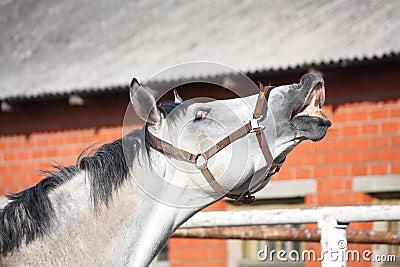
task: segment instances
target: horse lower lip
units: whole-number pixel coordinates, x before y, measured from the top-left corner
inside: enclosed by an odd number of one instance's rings
[[[296,128],[303,129],[310,127],[309,124],[313,124],[319,127],[330,127],[332,124],[330,120],[318,116],[314,116],[300,115],[302,116],[297,116],[294,118],[293,119],[293,125],[297,125]]]

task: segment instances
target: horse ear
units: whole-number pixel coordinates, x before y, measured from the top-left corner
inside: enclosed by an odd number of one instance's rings
[[[136,78],[133,78],[130,87],[130,97],[133,108],[138,116],[143,120],[150,124],[158,124],[161,120],[161,116],[160,112],[157,107],[155,98],[146,87],[140,85]]]

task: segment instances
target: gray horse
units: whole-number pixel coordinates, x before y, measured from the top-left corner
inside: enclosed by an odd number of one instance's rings
[[[191,216],[208,205],[222,198],[204,179],[203,175],[192,166],[170,155],[161,153],[148,144],[148,133],[195,154],[200,153],[228,134],[249,121],[257,101],[257,95],[241,98],[202,103],[194,101],[157,106],[155,99],[148,88],[132,83],[131,102],[136,113],[146,121],[144,128],[130,133],[122,139],[104,145],[91,155],[79,157],[77,165],[68,167],[58,167],[57,171],[47,173],[47,177],[33,187],[9,196],[10,203],[0,211],[0,266],[148,266],[174,231]],[[285,85],[272,89],[268,99],[268,110],[261,121],[273,157],[276,162],[281,162],[293,148],[303,140],[317,141],[323,138],[331,124],[321,110],[325,100],[324,82],[321,76],[306,73],[297,84]],[[229,191],[239,193],[246,189],[255,173],[261,173],[267,166],[254,134],[250,133],[220,151],[210,160],[209,168],[222,187]],[[165,201],[171,198],[174,205],[170,205]],[[261,189],[268,181],[256,189]]]

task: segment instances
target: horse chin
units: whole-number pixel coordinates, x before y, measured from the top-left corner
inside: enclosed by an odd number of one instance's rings
[[[314,116],[295,116],[291,122],[292,126],[296,131],[300,133],[300,136],[297,136],[301,139],[306,139],[314,141],[318,141],[325,137],[328,128],[332,125],[331,121],[325,118]]]

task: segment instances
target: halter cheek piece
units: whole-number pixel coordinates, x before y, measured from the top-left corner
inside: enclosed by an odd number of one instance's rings
[[[252,193],[252,188],[250,188],[241,194],[235,194],[228,191],[219,184],[208,168],[207,164],[208,160],[218,152],[235,141],[247,135],[247,134],[255,132],[260,148],[267,164],[266,170],[262,176],[255,181],[253,188],[256,188],[278,171],[283,163],[276,163],[269,149],[265,135],[259,122],[263,117],[262,113],[269,94],[273,86],[262,86],[260,83],[260,93],[259,93],[253,117],[249,122],[221,140],[206,151],[198,154],[193,154],[182,149],[176,148],[171,144],[160,139],[149,132],[148,135],[150,146],[164,154],[168,154],[192,163],[200,170],[207,181],[214,190],[223,196],[242,202],[244,204],[249,204],[255,201],[255,197],[251,195]]]

